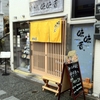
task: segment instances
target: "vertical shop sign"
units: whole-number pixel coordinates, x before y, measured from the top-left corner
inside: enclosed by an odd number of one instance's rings
[[[30,16],[38,15],[43,14],[47,14],[49,13],[60,12],[64,10],[63,6],[64,8],[64,0],[36,0],[38,1],[29,2],[29,6]]]

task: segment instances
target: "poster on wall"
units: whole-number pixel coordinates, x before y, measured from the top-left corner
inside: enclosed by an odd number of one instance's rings
[[[29,8],[30,16],[38,15],[51,13],[58,12],[60,12],[64,10],[63,6],[64,8],[64,0],[34,0],[36,1],[29,2]]]
[[[52,19],[39,21],[35,21],[30,23],[30,41],[37,42],[46,42],[57,43],[61,43],[61,38],[62,24],[61,18],[57,18],[59,19]]]

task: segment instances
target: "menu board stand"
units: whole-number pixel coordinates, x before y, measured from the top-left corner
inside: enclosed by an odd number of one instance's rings
[[[69,87],[70,91],[70,95],[74,98],[72,99],[75,100],[82,94],[83,94],[84,100],[86,100],[83,88],[82,79],[79,65],[79,62],[76,62],[68,64],[64,63],[64,66],[63,66],[66,71],[68,76],[67,76],[70,86],[69,85],[70,89]],[[60,94],[59,92],[58,99],[59,100],[60,100]]]

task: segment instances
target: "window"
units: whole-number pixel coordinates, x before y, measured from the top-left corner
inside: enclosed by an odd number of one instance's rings
[[[95,0],[72,0],[72,16],[71,14],[72,18],[85,17],[94,16],[94,10]]]

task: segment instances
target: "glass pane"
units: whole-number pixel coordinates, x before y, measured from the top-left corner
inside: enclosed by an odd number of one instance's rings
[[[30,69],[30,48],[29,33],[29,26],[27,22],[21,22],[17,23],[14,23],[13,28],[14,26],[14,31],[13,36],[14,38],[13,39],[14,53],[14,66],[19,69],[27,71],[31,70]]]
[[[72,18],[84,17],[93,16],[94,16],[94,10],[95,0],[72,0]]]

